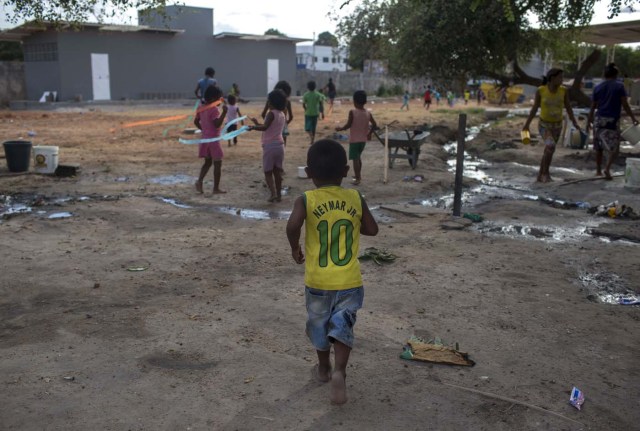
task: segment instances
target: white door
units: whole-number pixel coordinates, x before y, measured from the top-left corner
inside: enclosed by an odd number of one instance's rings
[[[92,78],[93,90],[93,100],[111,100],[110,89],[109,62],[108,58],[108,54],[98,54],[92,53],[91,56]]]
[[[275,85],[279,80],[279,59],[267,59],[267,92],[272,91]]]

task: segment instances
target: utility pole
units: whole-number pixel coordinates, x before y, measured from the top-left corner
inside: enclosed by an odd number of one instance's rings
[[[312,59],[312,70],[316,71],[315,70],[315,34],[317,33],[313,32],[312,51],[312,56],[311,61]]]

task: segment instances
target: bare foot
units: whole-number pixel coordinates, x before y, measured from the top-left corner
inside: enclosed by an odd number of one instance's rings
[[[270,199],[269,197],[268,202],[272,202],[276,201],[277,197],[278,196],[270,196]]]
[[[277,202],[281,202],[282,199],[281,196],[276,196],[276,197],[275,201]]]
[[[315,364],[311,370],[312,378],[318,382],[322,383],[326,383],[330,381],[331,379],[331,368],[325,369],[321,370],[319,364]]]
[[[202,194],[203,192],[203,183],[200,181],[196,181],[195,186],[197,192]]]
[[[361,180],[359,179],[353,179],[352,182],[353,185],[359,185],[361,182]]]
[[[226,191],[219,189],[213,189],[213,194],[223,194],[227,193]]]
[[[602,172],[601,171],[597,171],[596,174],[596,176],[603,176]]]
[[[613,179],[609,171],[605,170],[604,173],[605,179],[607,180],[611,180]]]
[[[346,376],[342,372],[338,371],[334,371],[331,376],[331,380],[330,395],[329,397],[332,404],[341,405],[347,402],[346,388]]]

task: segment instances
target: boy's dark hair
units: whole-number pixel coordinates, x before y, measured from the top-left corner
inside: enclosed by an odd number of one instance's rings
[[[275,84],[274,90],[278,89],[283,91],[288,98],[291,94],[291,88],[290,84],[287,81],[283,80]]]
[[[365,105],[367,102],[367,97],[366,92],[362,90],[359,90],[353,93],[353,101],[357,104],[361,105]]]
[[[619,75],[619,70],[615,64],[616,63],[610,63],[605,66],[604,73],[604,77],[607,78],[615,78]]]
[[[233,105],[234,104],[235,104],[237,100],[235,95],[228,95],[227,99],[229,104]]]
[[[336,141],[331,139],[322,139],[315,142],[309,149],[307,155],[307,167],[311,177],[320,180],[340,180],[344,174],[344,170],[348,163],[346,152],[342,145]]]
[[[284,91],[277,88],[268,94],[268,102],[274,109],[282,111],[286,108],[287,97]]]
[[[314,91],[316,88],[316,82],[314,81],[309,81],[307,84],[307,89],[310,91]]]
[[[215,74],[215,70],[211,67],[207,67],[205,70],[205,75],[211,77],[213,77]]]
[[[204,95],[204,99],[206,103],[210,103],[219,99],[222,97],[222,92],[219,87],[218,87],[214,85],[211,85],[206,88]]]

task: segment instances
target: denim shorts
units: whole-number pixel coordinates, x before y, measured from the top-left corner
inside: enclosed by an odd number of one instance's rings
[[[354,340],[353,328],[355,324],[357,311],[362,307],[364,295],[364,287],[359,287],[346,290],[322,290],[306,287],[305,296],[308,318],[306,326],[306,333],[316,350],[323,351],[330,351],[331,343],[336,340],[352,348]]]

